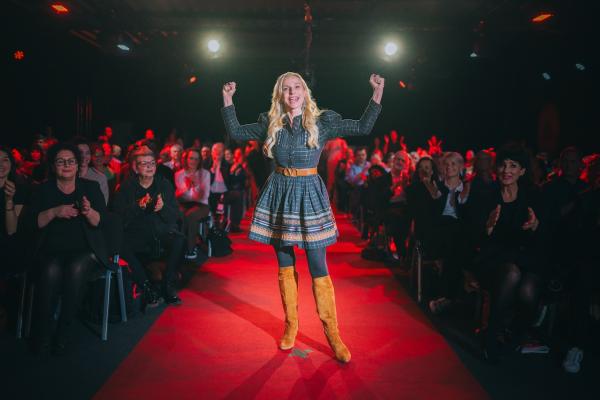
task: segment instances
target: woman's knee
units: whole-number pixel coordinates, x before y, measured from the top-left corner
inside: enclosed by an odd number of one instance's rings
[[[294,250],[292,246],[274,246],[275,251],[279,267],[281,268],[286,267],[295,266],[295,254]]]
[[[522,274],[520,268],[516,264],[512,263],[506,263],[501,265],[500,269],[500,273],[501,279],[505,284],[514,285],[518,284],[521,280]]]

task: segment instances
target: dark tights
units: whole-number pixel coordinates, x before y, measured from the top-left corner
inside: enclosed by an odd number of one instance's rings
[[[316,278],[326,276],[329,274],[326,262],[326,247],[314,249],[305,249],[309,270],[312,278]],[[296,259],[293,246],[284,246],[280,247],[275,247],[279,268],[295,266]]]
[[[51,333],[51,323],[56,307],[58,295],[62,295],[61,307],[57,333],[61,335],[66,333],[76,315],[88,277],[89,273],[97,262],[95,256],[91,252],[42,257],[36,290],[36,300],[38,312],[40,339],[48,339]]]
[[[488,336],[491,343],[496,339],[497,335],[503,328],[507,320],[512,309],[516,310],[516,326],[518,333],[522,333],[529,325],[535,317],[538,308],[541,289],[541,279],[536,275],[532,273],[522,272],[518,266],[512,263],[504,263],[497,266],[484,281],[489,289],[491,294],[490,313],[488,324]]]

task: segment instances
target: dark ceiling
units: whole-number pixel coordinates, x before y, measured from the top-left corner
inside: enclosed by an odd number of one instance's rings
[[[18,79],[11,83],[18,92],[22,85],[41,94],[38,106],[45,113],[36,124],[64,125],[64,132],[72,130],[68,117],[54,123],[60,104],[72,104],[74,96],[92,96],[95,105],[94,124],[117,119],[129,120],[137,127],[186,125],[191,130],[222,131],[218,113],[208,119],[192,118],[194,107],[215,108],[221,82],[234,79],[244,84],[237,100],[244,105],[245,119],[266,108],[274,77],[287,70],[297,70],[307,77],[321,103],[353,116],[363,104],[355,100],[365,96],[367,74],[376,70],[395,83],[403,79],[413,91],[400,91],[397,84],[386,90],[386,101],[411,110],[409,119],[388,111],[381,121],[382,129],[397,127],[413,131],[420,137],[436,131],[446,130],[460,140],[473,137],[483,128],[499,136],[508,130],[534,133],[538,108],[553,97],[580,98],[583,105],[596,92],[586,87],[598,84],[594,70],[598,58],[593,39],[600,2],[577,0],[566,1],[508,0],[329,0],[231,0],[209,1],[187,0],[67,0],[60,2],[71,9],[68,15],[54,15],[47,0],[9,0],[3,7],[4,46],[11,51],[26,48],[29,63],[11,71]],[[391,37],[398,39],[404,48],[400,58],[388,63],[380,55],[382,39]],[[220,59],[211,59],[201,50],[210,34],[221,39],[224,48]],[[572,126],[577,126],[579,102],[565,101],[572,115]],[[550,12],[555,16],[541,24],[533,24],[531,18],[541,12]],[[184,85],[190,75],[200,72],[199,85],[192,91]],[[119,40],[129,41],[133,50],[126,56],[115,47]],[[16,113],[31,99],[25,93],[14,107]],[[586,75],[576,75],[575,62],[586,64]],[[53,108],[48,109],[56,94],[67,90]],[[30,78],[40,65],[48,66],[39,77]],[[554,78],[549,84],[541,78],[544,70]],[[365,84],[346,85],[363,79]],[[477,60],[468,58],[476,50]]]

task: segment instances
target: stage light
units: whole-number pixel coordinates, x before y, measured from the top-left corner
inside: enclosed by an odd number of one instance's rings
[[[67,14],[69,13],[69,9],[65,6],[62,4],[59,3],[55,3],[51,5],[52,10],[56,13],[59,14]]]
[[[219,41],[215,39],[212,39],[207,42],[207,44],[208,50],[212,53],[216,53],[220,50],[221,46],[220,42]]]
[[[24,51],[20,50],[18,50],[14,52],[13,56],[15,60],[20,61],[24,59],[25,55]]]
[[[192,84],[193,84],[197,81],[197,77],[195,76],[191,76],[189,79],[189,83]]]
[[[583,64],[577,63],[575,65],[576,69],[580,71],[584,71],[585,70],[585,66]]]
[[[384,47],[384,51],[387,56],[391,56],[395,55],[398,51],[398,45],[394,42],[387,42]]]
[[[477,53],[473,51],[470,55],[470,58],[478,58],[478,54]]]
[[[123,43],[119,43],[118,45],[117,43],[117,47],[121,50],[127,52],[131,51],[130,50],[130,47],[127,45]]]
[[[405,82],[401,80],[400,82],[399,80],[399,84],[400,88],[405,89],[407,86]]]
[[[549,80],[551,79],[551,75],[549,73],[545,72],[543,74],[542,72],[542,76],[545,80]]]
[[[535,23],[541,23],[549,19],[555,15],[551,13],[541,13],[533,17],[531,21]]]

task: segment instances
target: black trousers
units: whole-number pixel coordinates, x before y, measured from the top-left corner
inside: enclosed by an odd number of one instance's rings
[[[46,338],[51,334],[52,320],[56,308],[58,296],[62,294],[62,299],[60,315],[58,322],[58,334],[66,333],[75,317],[81,303],[86,282],[93,267],[98,266],[98,262],[93,254],[89,251],[72,254],[44,255],[40,258],[39,270],[37,277],[36,298],[40,338]]]
[[[123,246],[121,250],[121,256],[129,265],[132,271],[133,279],[138,285],[142,285],[148,278],[146,271],[141,259],[155,258],[161,256],[158,254],[159,248],[164,248],[167,263],[166,268],[166,282],[171,282],[175,280],[178,269],[182,259],[185,243],[185,236],[179,232],[167,233],[156,235],[149,231],[141,231],[129,232],[125,231]]]

